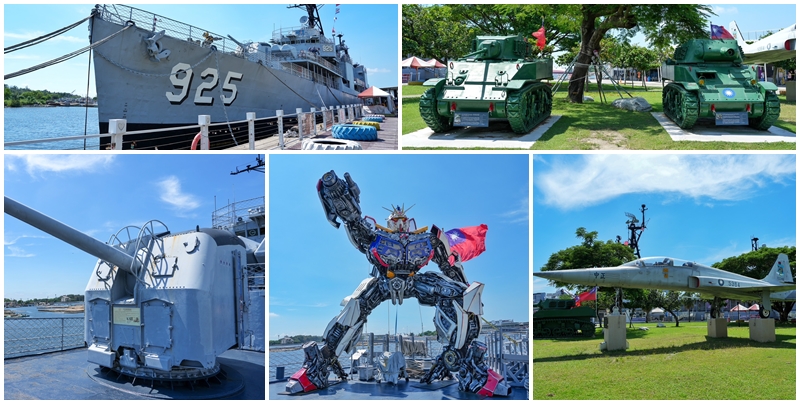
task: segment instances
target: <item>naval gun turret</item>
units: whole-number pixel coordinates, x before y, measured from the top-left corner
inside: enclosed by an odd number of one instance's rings
[[[4,207],[6,213],[98,258],[85,290],[85,341],[88,346],[88,361],[134,378],[168,381],[189,381],[208,378],[220,372],[220,365],[216,358],[230,348],[242,345],[242,340],[247,337],[243,327],[247,319],[240,307],[246,302],[247,264],[263,264],[262,245],[223,229],[197,229],[174,234],[160,221],[153,220],[141,227],[129,226],[122,229],[104,243],[5,196]]]
[[[680,127],[684,129],[691,129],[699,118],[714,118],[717,125],[747,125],[759,130],[768,130],[780,115],[780,103],[776,94],[777,86],[769,82],[759,81],[755,67],[743,65],[743,56],[736,40],[695,39],[690,40],[676,48],[673,59],[667,59],[662,68],[664,79],[673,81],[664,87],[662,94],[664,113]]]
[[[507,120],[515,133],[526,133],[550,116],[552,108],[552,95],[550,87],[541,80],[552,79],[553,59],[530,59],[531,45],[520,36],[478,36],[472,41],[471,52],[456,61],[450,61],[446,78],[430,79],[423,84],[430,87],[420,98],[419,107],[422,118],[434,132],[444,132],[455,126],[470,126],[487,127],[490,119]]]

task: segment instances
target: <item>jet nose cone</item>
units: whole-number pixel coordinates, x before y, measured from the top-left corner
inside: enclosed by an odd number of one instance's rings
[[[564,274],[558,273],[561,271],[550,271],[546,272],[534,272],[533,275],[545,279],[558,281],[563,279],[564,278]]]

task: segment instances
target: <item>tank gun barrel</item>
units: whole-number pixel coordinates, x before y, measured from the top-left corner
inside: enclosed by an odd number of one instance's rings
[[[4,211],[8,214],[79,249],[98,258],[113,264],[125,270],[133,270],[136,274],[141,268],[141,263],[128,254],[112,246],[106,244],[71,227],[14,200],[8,197],[4,197]]]

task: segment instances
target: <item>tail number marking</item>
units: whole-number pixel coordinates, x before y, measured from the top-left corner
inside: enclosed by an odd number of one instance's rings
[[[170,75],[170,82],[178,93],[166,91],[165,95],[169,102],[176,105],[182,104],[187,99],[193,76],[193,71],[190,65],[183,63],[178,63],[173,68]],[[217,69],[213,68],[206,68],[200,75],[200,79],[209,79],[200,83],[195,92],[194,101],[195,105],[213,105],[214,97],[208,95],[204,95],[205,92],[211,91],[218,85],[219,79],[219,75]],[[243,74],[231,71],[227,74],[222,86],[222,91],[220,96],[225,106],[231,105],[235,100],[238,94],[237,86],[232,81],[242,81]],[[229,96],[225,95],[225,91],[231,92]]]

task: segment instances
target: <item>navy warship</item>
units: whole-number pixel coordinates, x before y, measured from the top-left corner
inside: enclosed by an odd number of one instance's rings
[[[98,109],[100,133],[108,133],[109,119],[127,119],[127,132],[197,125],[199,115],[211,115],[211,123],[229,123],[220,129],[237,137],[238,143],[246,143],[247,132],[238,129],[232,122],[246,120],[246,112],[254,112],[257,118],[275,116],[278,109],[292,115],[297,108],[308,109],[360,103],[356,95],[368,88],[366,67],[352,61],[347,44],[341,34],[332,39],[325,36],[316,4],[288,6],[306,11],[299,19],[299,25],[273,30],[270,42],[239,41],[229,35],[225,36],[136,8],[122,5],[96,5],[90,22],[90,39],[94,47],[95,80],[99,102]],[[174,149],[183,148],[190,143],[194,133],[158,132],[154,134],[125,136],[137,149],[146,148]],[[101,150],[110,144],[110,136],[100,140]]]

